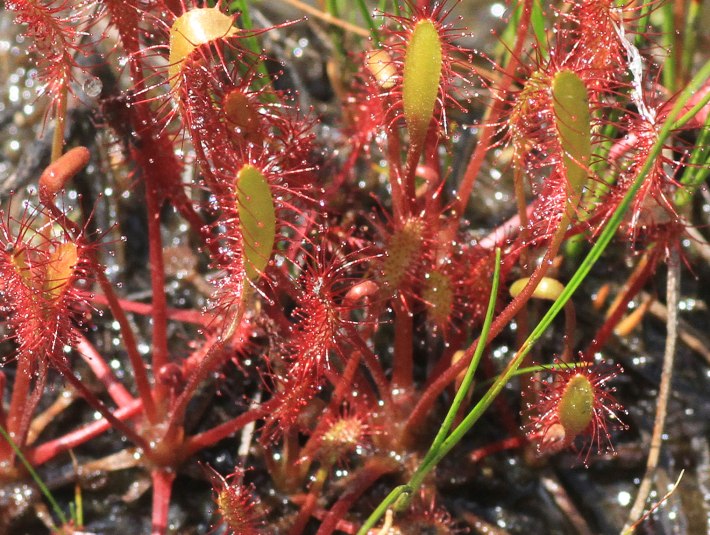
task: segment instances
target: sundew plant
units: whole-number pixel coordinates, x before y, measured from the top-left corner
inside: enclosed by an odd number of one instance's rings
[[[701,533],[708,532],[708,368],[707,307],[709,198],[707,194],[710,80],[703,7],[699,1],[513,0],[506,4],[450,0],[193,1],[189,0],[7,0],[0,15],[0,74],[3,78],[0,237],[0,533],[444,534],[453,533]]]

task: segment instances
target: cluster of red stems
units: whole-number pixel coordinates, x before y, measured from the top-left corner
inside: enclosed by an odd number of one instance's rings
[[[569,1],[548,9],[557,15],[542,44],[531,29],[531,1],[522,1],[516,35],[503,66],[459,47],[453,2],[418,1],[396,7],[397,15],[385,14],[376,45],[340,59],[343,69],[333,82],[341,108],[340,139],[319,138],[317,116],[299,108],[297,94],[276,90],[264,72],[264,55],[250,45],[271,29],[244,29],[240,16],[190,0],[6,0],[24,29],[57,124],[54,160],[39,179],[38,201],[19,212],[8,206],[0,224],[0,292],[6,349],[0,372],[0,423],[32,466],[38,467],[112,429],[125,437],[136,464],[150,473],[153,486],[152,533],[166,532],[172,485],[181,467],[257,421],[254,461],[270,474],[274,488],[292,501],[292,513],[270,523],[260,490],[245,482],[245,466],[226,477],[210,472],[220,523],[233,533],[302,533],[318,524],[318,534],[355,533],[362,519],[350,510],[383,476],[407,478],[437,427],[443,406],[472,358],[489,297],[495,247],[502,249],[501,277],[511,291],[500,294],[488,344],[515,322],[519,333],[527,328],[526,304],[533,298],[554,298],[563,286],[555,277],[562,244],[574,234],[594,238],[620,202],[645,161],[672,104],[648,50],[635,48],[641,3],[606,0]],[[611,451],[610,428],[623,426],[617,416],[622,412],[607,383],[620,369],[596,364],[594,359],[637,292],[683,233],[674,198],[689,148],[677,132],[651,169],[621,230],[647,259],[612,308],[588,349],[574,348],[574,313],[567,314],[567,333],[548,382],[523,380],[528,409],[503,445],[491,444],[478,458],[504,447],[531,447],[544,455],[575,447],[586,462],[592,452]],[[108,42],[106,64],[124,70],[125,92],[100,99],[105,127],[131,138],[120,146],[146,208],[152,297],[149,305],[123,299],[101,262],[103,245],[67,204],[65,190],[91,158],[86,147],[62,148],[62,122],[83,67],[78,59],[99,40]],[[205,311],[177,310],[168,293],[161,219],[169,205],[189,226],[193,242],[212,268],[215,287]],[[519,214],[486,237],[473,235],[465,219],[476,181],[494,156],[512,171]],[[263,381],[257,396],[218,425],[186,428],[189,404],[232,361],[231,374],[257,369]],[[46,402],[48,377],[55,373],[102,417],[56,437],[44,438],[35,417]],[[477,126],[477,144],[462,174],[451,169],[453,117],[467,110],[473,95],[488,95],[487,113]],[[430,480],[392,529],[452,531],[451,517],[436,502],[435,482]],[[130,384],[118,379],[90,332],[96,309],[106,309],[117,324],[130,371]],[[13,447],[0,439],[0,483],[27,477]],[[196,324],[202,336],[178,350],[169,340],[169,321]],[[148,315],[153,332],[149,356],[140,351],[131,315]],[[347,461],[348,486],[333,487],[331,476]],[[65,534],[82,526],[63,525],[54,529]]]

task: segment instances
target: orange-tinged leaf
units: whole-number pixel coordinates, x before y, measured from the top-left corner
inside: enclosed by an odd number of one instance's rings
[[[170,30],[169,53],[169,65],[168,70],[170,83],[174,87],[183,62],[192,51],[199,46],[218,39],[234,35],[238,31],[233,25],[233,18],[220,11],[218,7],[212,8],[197,8],[188,11],[176,19]]]

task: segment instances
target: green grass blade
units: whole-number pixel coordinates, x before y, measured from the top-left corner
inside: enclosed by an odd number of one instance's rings
[[[378,27],[373,17],[364,0],[356,0],[356,3],[360,11],[363,18],[367,24],[375,47],[378,48],[381,43],[380,35]]]
[[[674,201],[675,205],[680,208],[688,204],[693,198],[698,188],[703,185],[710,174],[710,114],[707,115],[706,121],[697,139],[696,145],[688,161],[685,172],[681,180],[682,187],[675,192]]]
[[[240,18],[242,26],[245,30],[253,30],[253,23],[250,14],[248,0],[234,0],[229,6],[229,11],[233,13],[237,11],[241,12]],[[263,51],[260,46],[258,40],[255,36],[252,35],[244,38],[244,42],[250,51],[257,55],[261,55]],[[264,76],[267,81],[268,79],[268,71],[263,61],[259,61],[257,67],[258,72]]]
[[[682,51],[682,69],[685,77],[691,72],[697,44],[697,26],[701,3],[700,0],[691,0],[687,8],[684,31]]]
[[[412,490],[408,485],[401,485],[394,488],[382,502],[378,506],[368,518],[358,531],[356,535],[367,535],[368,531],[375,526],[375,525],[386,512],[388,508],[394,504],[401,496],[411,494]]]
[[[563,362],[558,363],[537,365],[523,368],[519,368],[510,375],[514,377],[559,369],[580,368],[585,368],[590,366],[590,362],[573,362],[569,363]],[[484,387],[491,385],[496,382],[500,376],[498,375],[480,383],[476,387],[476,389],[481,389]]]
[[[407,484],[395,488],[379,506],[373,512],[359,531],[357,535],[364,535],[384,514],[389,506],[394,503],[397,508],[408,506],[409,498],[417,489],[427,474],[436,465],[430,461],[440,457],[438,453],[471,386],[475,372],[482,356],[493,319],[500,281],[500,265],[501,253],[500,249],[496,247],[493,280],[485,319],[481,331],[479,343],[470,362],[463,380],[457,392],[450,408],[429,450],[421,464]],[[404,498],[403,502],[400,498]]]
[[[546,28],[545,29],[546,18],[542,8],[542,4],[540,0],[534,0],[533,3],[531,17],[531,23],[536,40],[538,44],[538,49],[542,58],[547,58],[548,54],[548,48]]]
[[[662,14],[662,43],[664,48],[668,51],[668,55],[663,62],[663,70],[662,74],[663,80],[663,84],[670,93],[676,92],[676,80],[677,72],[675,42],[675,29],[674,2],[667,2],[660,7]]]
[[[32,478],[35,482],[42,493],[47,499],[52,507],[52,508],[62,524],[63,525],[67,525],[68,521],[64,513],[59,505],[54,498],[49,489],[33,467],[27,460],[17,445],[12,439],[2,425],[0,425],[0,434],[9,444]]]
[[[641,46],[645,35],[647,34],[647,30],[649,26],[651,13],[652,11],[650,2],[642,4],[640,11],[640,15],[638,18],[634,43],[637,47]]]
[[[492,322],[499,289],[501,252],[500,248],[496,248],[495,253],[495,262],[492,286],[489,298],[488,307],[481,331],[480,339],[473,356],[469,364],[465,375],[448,412],[431,446],[427,457],[437,450],[448,434],[456,416],[466,396],[470,390],[474,376],[486,346],[486,341]]]

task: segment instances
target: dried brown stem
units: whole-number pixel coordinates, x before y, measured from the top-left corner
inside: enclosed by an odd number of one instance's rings
[[[663,365],[657,401],[656,412],[645,473],[637,495],[622,533],[634,532],[632,527],[637,519],[641,517],[648,496],[650,492],[655,470],[658,464],[662,442],[662,438],[667,412],[668,401],[670,392],[677,339],[677,317],[680,288],[680,263],[678,250],[672,249],[668,263],[667,286],[667,304],[668,310],[666,342],[663,359]]]

